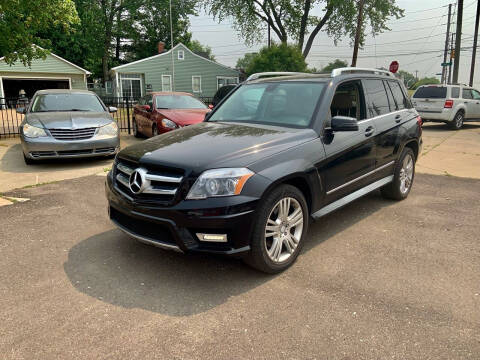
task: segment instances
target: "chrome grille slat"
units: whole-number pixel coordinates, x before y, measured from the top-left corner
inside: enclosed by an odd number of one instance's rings
[[[134,169],[131,168],[125,165],[119,163],[117,166],[117,170],[118,170],[123,173],[129,176],[133,173]]]
[[[59,140],[84,140],[93,137],[97,129],[97,128],[93,127],[93,128],[68,129],[49,129],[50,134],[55,138]]]
[[[183,177],[163,176],[159,175],[147,174],[146,177],[146,179],[153,181],[164,182],[175,183],[179,183],[182,181]]]
[[[123,185],[124,186],[128,188],[129,188],[129,178],[122,174],[118,174],[116,177],[117,181]]]

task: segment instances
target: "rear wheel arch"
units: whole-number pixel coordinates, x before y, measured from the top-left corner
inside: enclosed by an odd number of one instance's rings
[[[405,144],[404,149],[407,148],[411,148],[414,153],[415,158],[415,162],[418,158],[419,154],[419,146],[417,141],[415,140],[411,140]],[[403,152],[403,149],[402,150]]]

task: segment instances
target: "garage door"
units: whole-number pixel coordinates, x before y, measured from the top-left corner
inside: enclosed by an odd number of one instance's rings
[[[35,92],[39,90],[48,89],[69,89],[70,87],[69,80],[31,79],[23,79],[7,78],[3,78],[3,85],[4,97],[7,99],[13,99],[18,98],[21,90],[25,91],[27,98],[31,99]]]

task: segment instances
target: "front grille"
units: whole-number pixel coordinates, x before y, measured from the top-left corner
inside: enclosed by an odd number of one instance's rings
[[[90,128],[72,129],[49,129],[50,134],[56,139],[59,140],[69,141],[82,140],[88,139],[93,137],[97,128],[95,126]]]
[[[73,150],[57,151],[58,155],[61,156],[68,156],[81,155],[85,155],[92,154],[93,150],[91,149],[87,149],[85,150]]]
[[[35,152],[30,152],[31,156],[35,158],[44,157],[49,157],[58,155],[53,151],[33,151]]]
[[[138,200],[158,202],[165,202],[169,203],[173,201],[178,191],[183,178],[183,173],[175,169],[171,169],[163,167],[156,169],[148,169],[134,163],[121,160],[115,165],[115,182],[117,187],[123,192],[129,196]],[[142,190],[138,193],[132,192],[129,182],[131,174],[136,170],[140,172],[143,186]]]
[[[152,240],[156,240],[160,242],[171,244],[176,244],[176,243],[170,230],[165,226],[158,223],[153,222],[137,218],[131,217],[123,213],[118,211],[112,207],[110,207],[110,215],[111,219],[132,233]]]

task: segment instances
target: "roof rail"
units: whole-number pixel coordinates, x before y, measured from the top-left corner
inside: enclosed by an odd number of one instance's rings
[[[266,77],[285,76],[294,75],[304,74],[306,73],[296,72],[263,72],[259,73],[255,73],[249,76],[246,81],[249,81],[258,79]]]
[[[333,70],[331,74],[332,78],[338,76],[342,74],[348,73],[352,74],[353,73],[364,73],[382,75],[386,75],[391,77],[395,77],[394,74],[386,70],[383,70],[371,68],[364,68],[350,67],[347,67],[343,68],[338,68]]]

